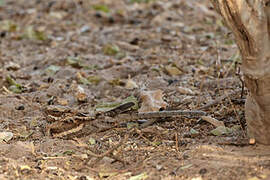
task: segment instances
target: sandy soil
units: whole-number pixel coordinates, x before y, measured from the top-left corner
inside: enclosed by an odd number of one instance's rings
[[[231,33],[225,26],[206,0],[197,1],[169,0],[56,0],[0,0],[0,141],[0,179],[177,179],[270,179],[270,147],[259,145],[250,145],[247,136],[244,114],[244,105],[246,92],[243,88],[243,83],[240,66],[242,61]],[[121,102],[129,96],[134,96],[141,107],[152,109],[143,101],[142,92],[163,92],[157,97],[153,97],[150,103],[161,104],[157,109],[166,111],[177,110],[203,110],[207,116],[226,126],[220,135],[214,135],[215,124],[207,122],[204,117],[187,115],[123,120],[117,115],[138,113],[138,107],[119,112],[119,107],[113,110],[116,114],[96,113],[98,105],[105,102]],[[48,111],[53,107],[60,107],[63,111]]]

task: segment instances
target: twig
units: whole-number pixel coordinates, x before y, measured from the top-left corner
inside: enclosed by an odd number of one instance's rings
[[[109,155],[110,154],[115,150],[117,149],[124,144],[127,140],[129,136],[127,135],[126,135],[123,140],[109,150],[101,154],[96,154],[89,150],[88,149],[87,154],[98,158],[102,158]]]
[[[123,114],[123,116],[119,116],[123,118],[134,119],[143,119],[160,118],[175,117],[187,115],[195,116],[199,116],[206,115],[206,112],[202,111],[198,111],[196,110],[192,111],[184,110],[174,110],[170,111],[160,111],[146,112],[142,112],[131,114]]]
[[[203,110],[208,108],[219,103],[226,98],[234,95],[239,93],[240,92],[242,91],[240,90],[236,90],[238,91],[234,91],[228,94],[225,93],[225,94],[219,97],[215,100],[211,101],[205,105],[199,108],[199,110]]]
[[[125,165],[129,163],[125,161],[113,154],[113,151],[117,149],[124,144],[127,140],[129,136],[130,135],[126,134],[123,140],[109,150],[101,154],[96,154],[89,150],[86,153],[89,155],[97,158],[91,166],[95,165],[96,164],[105,157],[108,156],[117,161],[121,162]],[[88,160],[89,162],[89,159]]]
[[[176,145],[175,143],[177,152],[179,152],[179,146],[178,139],[178,135],[176,131],[175,134],[175,139]]]
[[[147,121],[140,125],[140,129],[142,129],[147,127],[155,123],[157,119],[151,119],[147,120]]]
[[[241,83],[241,90],[242,88],[241,94],[241,98],[243,98],[245,83],[244,81],[241,77],[240,70],[240,66],[238,69],[238,73],[237,71],[236,74],[239,79]],[[237,66],[237,63],[236,64]]]
[[[206,115],[206,112],[202,111],[198,111],[194,110],[195,111],[191,111],[185,110],[187,111],[177,110],[174,110],[170,111],[158,111],[148,112],[144,112],[129,114],[120,114],[119,113],[118,118],[124,120],[128,120],[147,119],[151,119],[146,122],[140,125],[140,129],[142,129],[151,125],[156,122],[157,118],[161,118],[176,117],[187,115],[196,116],[201,116]]]
[[[246,136],[243,126],[242,126],[240,118],[234,105],[232,102],[230,97],[228,95],[229,102],[233,108],[234,114],[235,112],[235,116],[236,116],[239,123],[242,131],[245,136],[246,138]]]
[[[14,94],[4,86],[2,88],[6,93],[10,95],[10,94]]]

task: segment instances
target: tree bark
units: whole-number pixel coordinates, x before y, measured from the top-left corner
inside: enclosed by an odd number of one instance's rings
[[[217,12],[220,13],[228,27],[232,30],[241,53],[242,59],[242,68],[245,80],[245,84],[249,92],[246,102],[245,109],[246,119],[248,127],[248,134],[251,138],[255,138],[257,142],[270,145],[270,0],[211,0]]]

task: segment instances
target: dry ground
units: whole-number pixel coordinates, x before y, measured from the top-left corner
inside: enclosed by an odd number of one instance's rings
[[[4,139],[0,145],[0,179],[133,179],[270,179],[270,147],[259,145],[249,145],[247,141],[244,114],[245,91],[241,91],[242,85],[240,68],[241,60],[232,36],[206,0],[148,0],[0,0],[0,87],[0,138]],[[113,117],[101,116],[93,120],[96,124],[91,128],[82,130],[83,126],[71,136],[52,137],[47,128],[52,127],[46,108],[56,105],[71,109],[76,112],[69,113],[68,118],[75,118],[77,112],[93,112],[97,104],[104,102],[118,102],[132,95],[139,98],[140,91],[163,90],[163,100],[167,103],[167,110],[197,110],[212,101],[224,97],[212,106],[202,108],[209,115],[224,123],[226,127],[237,129],[232,132],[216,137],[211,132],[215,127],[201,118],[185,116],[179,117],[157,118],[155,122],[143,128],[138,128],[138,124],[148,120],[117,123],[118,119]],[[87,95],[87,101],[78,102],[78,88],[84,90],[83,95]],[[64,123],[57,129],[66,128]],[[77,122],[70,119],[70,124]],[[11,139],[6,135],[13,135]]]

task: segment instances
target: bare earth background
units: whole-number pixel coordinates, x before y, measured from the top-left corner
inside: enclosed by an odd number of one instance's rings
[[[241,59],[230,32],[212,9],[209,1],[183,0],[50,0],[0,0],[0,123],[0,179],[129,179],[253,179],[270,179],[270,147],[259,145],[249,145],[246,135],[246,126],[244,116],[244,104],[246,91],[241,92],[242,78],[239,70]],[[216,127],[200,118],[180,117],[160,118],[153,124],[142,129],[130,128],[130,122],[100,131],[98,125],[95,131],[86,131],[82,134],[68,138],[54,138],[46,132],[50,123],[44,109],[52,105],[61,105],[77,111],[94,111],[97,104],[104,102],[118,102],[132,95],[138,97],[138,91],[163,90],[163,100],[168,104],[167,109],[186,110],[196,110],[208,103],[221,97],[226,97],[214,105],[204,109],[208,115],[224,122],[225,126],[235,130],[216,137],[211,131]],[[88,97],[86,102],[78,102],[76,92],[79,85]],[[106,119],[101,117],[97,124],[103,124]],[[119,119],[109,118],[114,123]]]

